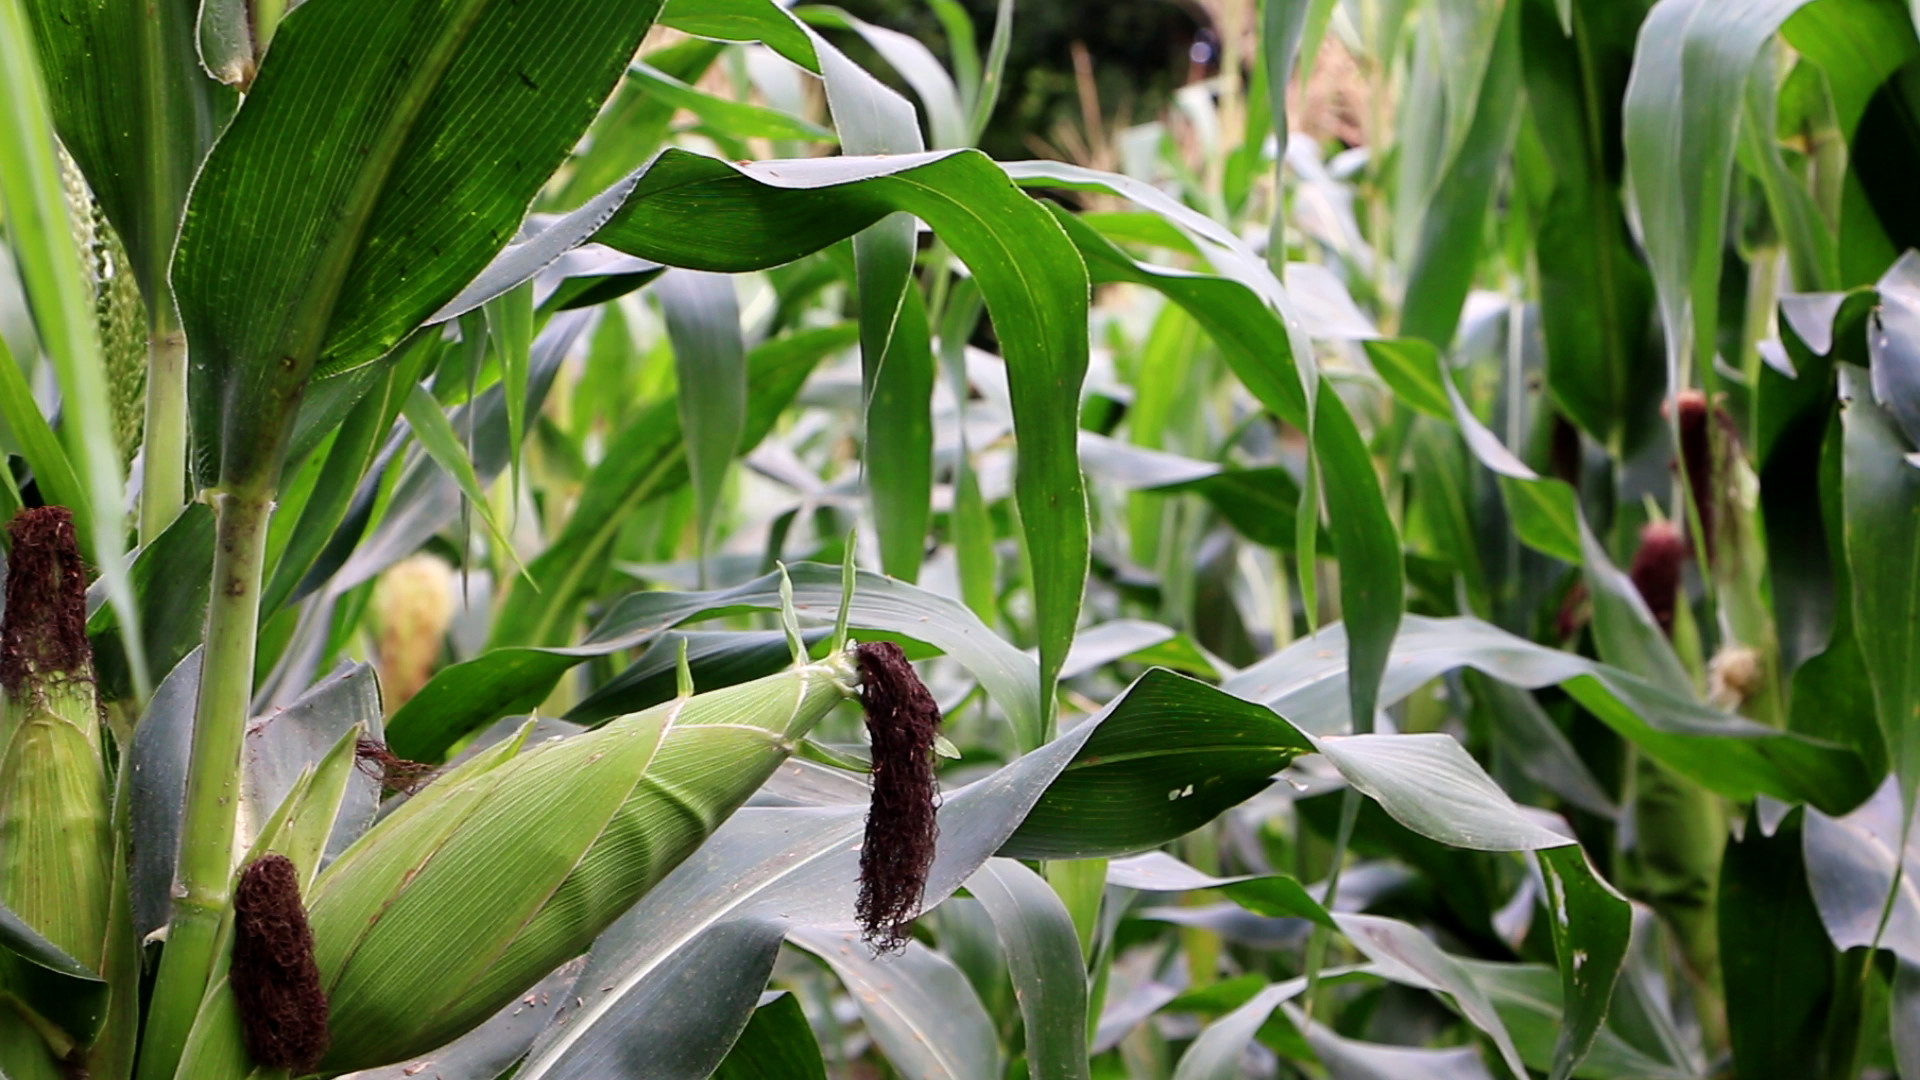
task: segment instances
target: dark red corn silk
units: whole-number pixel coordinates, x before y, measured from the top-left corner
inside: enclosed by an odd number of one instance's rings
[[[437,770],[433,765],[403,758],[395,754],[384,744],[371,738],[361,737],[356,742],[356,765],[361,771],[379,782],[384,792],[413,794],[430,782]]]
[[[63,506],[23,509],[8,525],[11,548],[7,562],[4,620],[0,620],[0,684],[16,693],[47,676],[91,677],[91,653],[86,631],[86,575],[77,544],[70,511]]]
[[[1552,424],[1550,454],[1551,469],[1555,476],[1578,489],[1580,482],[1582,447],[1579,429],[1563,415],[1556,414]]]
[[[857,645],[862,681],[862,699],[872,744],[872,795],[860,860],[860,891],[856,908],[868,943],[883,952],[901,950],[910,938],[913,921],[918,914],[936,845],[938,789],[934,769],[934,742],[941,716],[937,705],[900,648],[891,642]]]
[[[248,1048],[257,1064],[270,1068],[286,1068],[297,1074],[311,1070],[323,1057],[329,1045],[328,1004],[313,955],[313,940],[301,899],[295,865],[283,855],[269,854],[248,865],[240,876],[234,899],[234,944],[229,979],[239,1011]]]
[[[1631,564],[1629,575],[1637,590],[1663,631],[1670,635],[1679,595],[1682,567],[1686,549],[1677,529],[1669,522],[1652,522],[1641,528],[1641,542]]]
[[[1696,389],[1687,389],[1677,395],[1677,428],[1680,453],[1689,490],[1698,513],[1703,541],[1697,547],[1711,560],[1714,545],[1715,485],[1711,427],[1711,409],[1704,393]]]

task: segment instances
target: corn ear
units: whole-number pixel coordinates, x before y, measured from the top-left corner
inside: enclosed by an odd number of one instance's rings
[[[25,510],[8,526],[14,545],[7,578],[5,623],[0,628],[0,808],[0,900],[38,933],[89,970],[100,971],[106,941],[113,874],[111,799],[85,629],[85,582],[69,513],[62,507]]]
[[[614,721],[597,731],[547,743],[520,755],[515,740],[482,754],[433,783],[376,826],[321,874],[308,901],[316,958],[330,1003],[333,1047],[321,1066],[328,1072],[372,1067],[429,1051],[484,1020],[555,967],[573,956],[694,849],[765,781],[819,719],[856,692],[857,670],[851,655],[838,651],[826,659],[748,683],[680,699]]]

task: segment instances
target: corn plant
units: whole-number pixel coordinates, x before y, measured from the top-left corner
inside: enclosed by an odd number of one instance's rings
[[[0,1076],[101,1078],[1118,1077],[1920,1078],[1920,683],[1915,668],[1920,472],[1920,233],[1903,197],[1915,166],[1916,16],[1898,0],[1219,0],[1169,107],[1134,124],[1083,67],[1077,118],[1028,139],[1076,160],[997,160],[974,148],[1005,101],[1045,75],[1007,62],[1024,25],[1015,0],[899,3],[919,38],[839,8],[749,0],[0,0],[0,515],[9,520],[0,651]]]

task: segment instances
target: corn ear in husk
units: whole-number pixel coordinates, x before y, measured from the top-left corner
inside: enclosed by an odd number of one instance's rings
[[[113,873],[110,788],[104,762],[103,734],[95,699],[90,649],[85,634],[85,582],[70,515],[63,507],[24,510],[9,526],[13,547],[6,584],[6,619],[0,627],[0,688],[4,688],[4,704],[0,706],[0,901],[52,944],[89,970],[100,971],[107,933]]]
[[[692,851],[766,780],[812,727],[838,703],[856,694],[857,668],[849,650],[837,650],[826,659],[759,680],[677,700],[615,720],[598,730],[520,751],[524,734],[477,756],[427,787],[371,830],[320,875],[307,900],[316,958],[330,1005],[333,1043],[321,1069],[331,1073],[375,1066],[426,1052],[475,1026],[587,944]]]

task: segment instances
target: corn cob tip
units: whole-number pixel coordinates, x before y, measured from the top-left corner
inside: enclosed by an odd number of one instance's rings
[[[24,509],[7,524],[11,542],[5,586],[5,616],[0,622],[0,685],[15,694],[50,676],[90,678],[92,657],[86,630],[86,578],[69,509],[57,506]]]
[[[910,937],[913,921],[919,911],[936,841],[938,792],[932,752],[940,718],[939,708],[897,644],[872,643],[855,646],[862,682],[862,699],[872,743],[872,794],[861,853],[857,910],[867,942],[882,952],[902,950]]]
[[[1671,522],[1655,521],[1643,526],[1640,536],[1641,542],[1631,564],[1629,575],[1639,594],[1662,629],[1670,635],[1679,593],[1682,564],[1686,549],[1678,531]]]
[[[248,1049],[258,1064],[271,1068],[288,1068],[296,1074],[310,1070],[324,1056],[329,1044],[328,1003],[314,958],[314,943],[300,895],[298,872],[292,861],[282,855],[268,854],[247,866],[241,875],[234,895],[234,942],[229,981],[238,1007]]]

